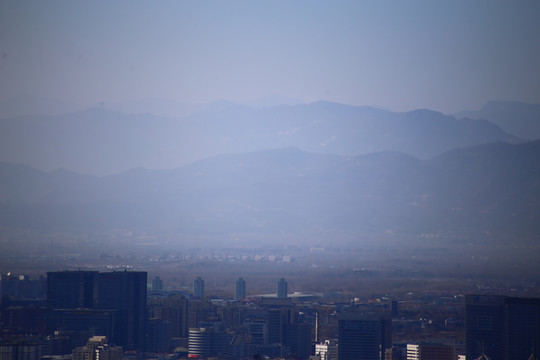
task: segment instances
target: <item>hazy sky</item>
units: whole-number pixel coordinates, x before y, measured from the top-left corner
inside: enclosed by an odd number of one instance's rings
[[[225,99],[241,102],[252,101],[266,95],[280,95],[308,102],[323,99],[357,105],[374,105],[396,110],[408,110],[424,107],[446,112],[478,108],[489,100],[513,100],[540,103],[540,1],[172,1],[0,1],[0,99],[4,100],[21,93],[31,93],[73,101],[84,105],[107,101],[122,101],[154,97],[189,102],[203,102]]]

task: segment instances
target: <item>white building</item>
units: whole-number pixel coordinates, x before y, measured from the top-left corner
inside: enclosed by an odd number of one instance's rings
[[[407,360],[420,360],[420,346],[417,344],[407,344]]]
[[[321,360],[337,360],[338,358],[338,346],[337,341],[333,340],[326,340],[322,343],[318,344],[315,345],[315,355],[319,355]]]

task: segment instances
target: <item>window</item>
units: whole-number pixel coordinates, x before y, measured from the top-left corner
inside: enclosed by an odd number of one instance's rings
[[[492,330],[492,317],[488,315],[479,315],[477,319],[478,321],[478,330]]]

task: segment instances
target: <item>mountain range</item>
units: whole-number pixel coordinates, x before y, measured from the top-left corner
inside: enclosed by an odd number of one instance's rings
[[[499,141],[518,142],[518,137],[505,132],[491,122],[451,116],[428,110],[421,110],[399,113],[368,107],[359,107],[321,101],[309,104],[285,105],[263,108],[253,108],[231,103],[221,103],[181,118],[164,117],[146,113],[131,114],[99,108],[56,115],[31,115],[0,119],[0,161],[22,163],[47,171],[64,168],[81,173],[107,175],[137,167],[156,169],[173,169],[214,155],[291,147],[295,147],[308,152],[353,156],[383,151],[402,152],[421,159],[428,159],[452,149]]]
[[[540,139],[540,104],[534,104],[506,101],[490,101],[480,109],[475,111],[464,111],[456,114],[456,118],[463,118],[482,119],[487,120],[495,124],[505,131],[514,135],[520,138],[531,140]]]
[[[321,101],[309,104],[276,97],[245,105],[225,101],[197,106],[157,100],[133,103],[111,103],[84,110],[73,104],[23,96],[2,107],[2,114],[19,114],[0,119],[0,226],[6,228],[30,228],[55,231],[80,231],[134,229],[190,234],[295,234],[299,236],[342,233],[357,236],[368,233],[443,234],[468,238],[501,238],[519,242],[534,241],[540,229],[540,140],[526,141],[540,137],[539,105],[507,102],[491,102],[478,111],[446,115],[425,109],[399,113],[366,106],[359,107]],[[163,109],[160,115],[149,113],[147,109]]]
[[[24,165],[7,163],[0,163],[0,227],[10,227],[81,231],[123,229],[159,230],[190,234],[304,234],[347,233],[356,236],[367,233],[394,233],[414,235],[423,233],[463,235],[469,238],[486,237],[520,242],[535,241],[540,227],[540,141],[515,144],[499,142],[452,150],[428,160],[421,160],[402,153],[385,151],[359,156],[344,156],[306,152],[295,148],[288,148],[213,156],[173,170],[134,169],[114,175],[100,177],[78,174],[64,170],[45,172]]]

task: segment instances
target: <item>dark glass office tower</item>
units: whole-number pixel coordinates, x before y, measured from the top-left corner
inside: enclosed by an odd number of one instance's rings
[[[284,344],[290,347],[291,353],[295,355],[299,359],[308,359],[311,353],[311,325],[307,323],[293,323],[291,324],[287,324],[285,328],[284,340]]]
[[[508,298],[506,315],[507,319],[507,328],[506,332],[507,336],[506,359],[523,358],[529,358],[534,348],[537,355],[540,350],[540,299],[514,298]]]
[[[493,360],[499,360],[528,359],[534,349],[539,349],[540,341],[540,299],[532,299],[490,295],[466,295],[466,357],[472,359],[478,358],[483,353]]]
[[[98,289],[98,271],[62,271],[58,272],[47,272],[47,333],[51,334],[58,330],[66,331],[75,330],[68,327],[63,319],[66,312],[77,310],[90,309],[94,308],[97,303]],[[75,345],[82,345],[78,343]]]
[[[99,273],[98,287],[99,285],[98,307],[101,309],[112,309],[117,310],[116,314],[115,341],[116,345],[124,347],[124,350],[143,350],[145,342],[146,309],[147,289],[147,272],[131,272],[125,271],[119,272]]]
[[[285,327],[289,322],[287,316],[286,310],[274,309],[268,309],[268,343],[271,344],[279,343],[283,343],[284,339],[284,331]]]
[[[98,288],[98,271],[61,271],[59,272],[47,272],[47,305],[49,309],[66,309],[93,308],[97,302]]]
[[[386,349],[392,347],[391,326],[391,318],[389,314],[372,314],[360,315],[351,313],[342,315],[338,322],[338,360],[385,360]]]
[[[493,360],[503,360],[505,351],[504,346],[504,324],[505,296],[467,296],[466,298],[466,358],[471,359],[477,358],[484,352]]]

